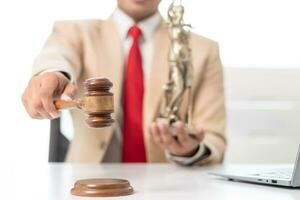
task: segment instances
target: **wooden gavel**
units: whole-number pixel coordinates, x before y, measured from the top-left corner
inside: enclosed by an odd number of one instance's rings
[[[77,108],[83,110],[87,114],[87,118],[85,121],[89,127],[98,128],[110,126],[115,122],[110,115],[114,112],[114,105],[113,94],[108,90],[113,86],[112,82],[105,78],[91,78],[84,81],[85,94],[82,99],[78,99],[67,101],[63,100],[59,100],[53,101],[57,109],[64,109]]]

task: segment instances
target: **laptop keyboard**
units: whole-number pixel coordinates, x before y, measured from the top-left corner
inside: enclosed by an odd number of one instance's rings
[[[250,174],[250,175],[273,179],[291,179],[293,171],[293,169],[292,169],[286,168],[288,169],[278,169],[270,171],[267,171],[259,173]]]

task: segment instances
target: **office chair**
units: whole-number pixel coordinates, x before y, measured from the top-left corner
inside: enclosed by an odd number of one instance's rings
[[[50,121],[50,134],[49,151],[48,162],[64,162],[69,145],[69,140],[61,133],[60,128],[60,118],[57,118]]]

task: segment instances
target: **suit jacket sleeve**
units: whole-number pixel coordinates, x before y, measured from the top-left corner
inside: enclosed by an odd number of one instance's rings
[[[41,52],[35,60],[33,68],[33,75],[35,75],[46,70],[56,69],[68,73],[74,81],[80,76],[81,70],[81,58],[82,54],[81,49],[81,45],[80,28],[78,24],[79,23],[68,21],[55,22],[52,34],[49,37]]]
[[[225,132],[225,113],[224,98],[223,77],[222,66],[219,55],[219,49],[217,43],[213,42],[211,48],[209,55],[203,70],[202,78],[194,77],[194,79],[200,80],[196,85],[194,98],[193,113],[193,125],[201,124],[205,132],[205,137],[203,141],[206,146],[210,151],[210,153],[208,157],[201,159],[193,164],[200,165],[218,163],[222,162],[226,145]]]

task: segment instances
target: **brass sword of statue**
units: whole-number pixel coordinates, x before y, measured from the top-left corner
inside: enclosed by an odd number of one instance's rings
[[[191,92],[193,68],[192,64],[191,51],[189,45],[189,41],[190,33],[189,28],[192,27],[188,24],[184,24],[183,18],[184,12],[184,7],[180,4],[176,6],[174,2],[169,6],[168,13],[168,23],[169,35],[171,42],[169,50],[168,57],[169,70],[168,79],[167,83],[163,85],[164,94],[164,98],[160,110],[160,117],[168,119],[169,125],[179,120],[183,121],[185,125],[188,130],[192,130],[191,120],[192,110],[192,96]],[[179,112],[180,108],[184,95],[188,95],[188,107],[187,116],[181,119]]]

